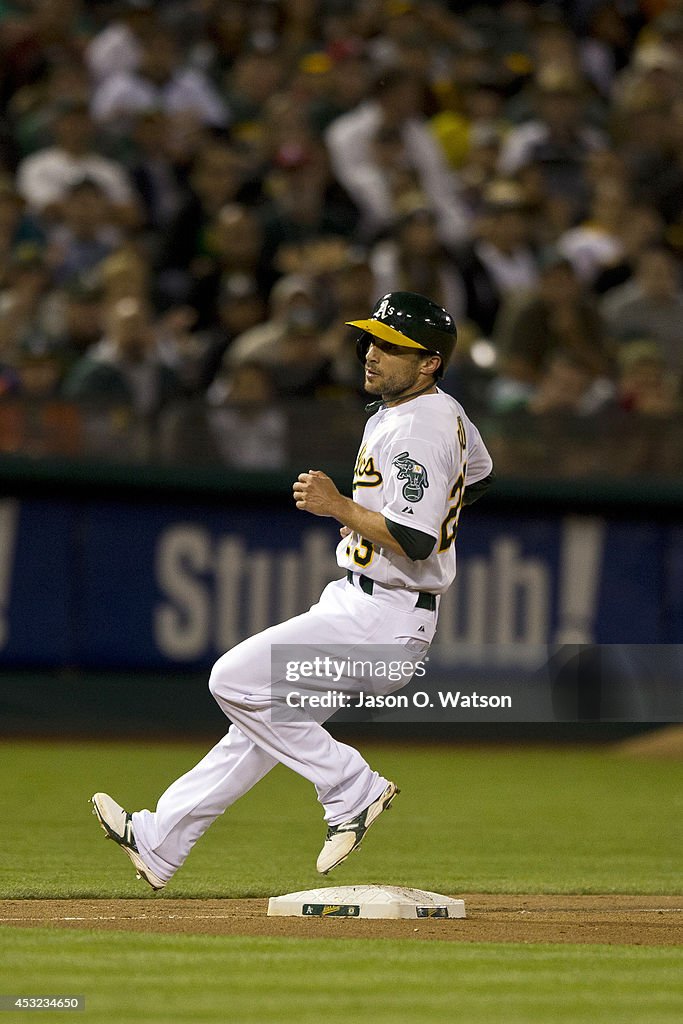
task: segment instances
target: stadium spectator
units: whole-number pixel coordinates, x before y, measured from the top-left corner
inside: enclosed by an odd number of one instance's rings
[[[86,178],[94,181],[102,188],[117,222],[130,227],[139,224],[139,209],[127,173],[122,165],[101,154],[96,145],[87,105],[82,102],[70,100],[56,102],[52,127],[54,144],[24,158],[17,169],[17,187],[31,211],[51,220],[60,215],[62,205],[70,187]]]
[[[577,37],[566,20],[554,5],[540,5],[540,9],[534,12],[529,27],[528,48],[534,71],[534,78],[543,77],[547,73],[552,72],[571,80],[578,80],[582,73],[580,48]]]
[[[576,200],[569,195],[551,192],[547,189],[540,166],[533,164],[522,169],[516,177],[525,197],[526,209],[526,218],[528,223],[530,241],[537,251],[555,247],[559,238],[577,223]]]
[[[262,175],[270,168],[277,166],[276,161],[278,154],[286,154],[298,152],[306,153],[321,141],[315,137],[310,121],[309,112],[305,101],[295,93],[291,87],[283,87],[280,91],[272,95],[264,105],[262,117],[256,124],[263,133],[262,157],[263,165],[258,169]]]
[[[177,375],[161,357],[150,311],[135,295],[116,300],[105,312],[105,333],[101,340],[73,365],[62,385],[62,393],[64,397],[97,407],[116,406],[129,409],[137,416],[144,420],[154,417],[164,405],[182,394],[181,383]]]
[[[77,457],[83,454],[83,437],[81,417],[77,408],[59,397],[60,385],[63,369],[62,354],[58,347],[43,342],[21,349],[16,366],[11,369],[12,377],[8,382],[6,370],[0,361],[0,451],[36,457],[64,456]]]
[[[312,278],[301,274],[288,274],[279,279],[271,290],[268,300],[268,319],[237,336],[227,353],[228,366],[236,365],[246,360],[264,362],[270,362],[271,356],[275,353],[289,323],[297,323],[312,329],[318,318]]]
[[[614,386],[605,378],[596,378],[592,366],[565,351],[559,350],[550,357],[542,372],[539,382],[529,398],[526,409],[534,415],[565,415],[586,416],[596,413],[614,398]]]
[[[198,270],[201,276],[209,250],[210,234],[214,221],[224,207],[236,200],[243,181],[243,165],[239,155],[233,146],[220,138],[204,138],[194,156],[188,181],[189,188],[186,198],[164,234],[160,247],[157,288],[162,303],[168,304],[188,302]],[[199,267],[194,261],[199,259]]]
[[[198,325],[201,329],[207,329],[216,323],[222,281],[230,276],[247,280],[255,285],[261,296],[264,305],[274,277],[265,261],[263,215],[255,208],[243,203],[229,203],[220,210],[207,229],[204,255],[193,260],[191,267],[192,276],[187,302],[197,311]]]
[[[302,244],[321,237],[353,238],[358,218],[357,207],[343,187],[332,177],[325,148],[319,143],[311,143],[305,147],[293,143],[282,145],[274,156],[273,165],[265,175],[264,186],[268,199],[263,209],[263,269],[272,281],[280,274],[289,272],[291,250],[296,251]]]
[[[142,42],[136,68],[111,74],[96,87],[92,96],[91,111],[94,122],[114,132],[124,134],[129,130],[133,116],[147,110],[160,110],[167,114],[191,114],[201,123],[218,128],[225,128],[230,120],[230,113],[224,100],[204,73],[200,70],[186,65],[172,33],[157,26],[153,34]]]
[[[586,183],[584,175],[584,163],[589,154],[606,146],[607,141],[603,133],[588,122],[585,115],[585,85],[581,79],[568,74],[566,70],[548,67],[536,78],[535,99],[537,116],[512,129],[504,140],[499,161],[499,173],[505,177],[513,177],[524,168],[534,165],[540,169],[545,189],[551,194],[565,196],[570,200],[576,213],[580,212],[586,195]]]
[[[142,226],[145,230],[151,258],[157,258],[161,234],[168,228],[180,208],[186,192],[182,179],[182,166],[177,165],[171,142],[173,120],[158,110],[142,110],[134,119],[131,135],[134,149],[128,160],[128,168],[131,180],[137,192],[144,212]]]
[[[666,179],[671,162],[675,125],[674,106],[659,93],[653,92],[638,97],[626,110],[615,115],[613,134],[614,144],[618,146],[619,155],[628,173],[635,199],[664,210],[662,192],[663,183]]]
[[[278,405],[272,371],[261,363],[248,361],[221,373],[206,395],[193,401],[175,405],[163,414],[159,428],[162,454],[170,460],[195,465],[203,463],[221,465],[244,470],[257,469],[265,470],[281,468],[287,464],[287,422],[285,414]]]
[[[457,89],[453,78],[435,83],[434,90],[440,109],[430,120],[430,128],[440,144],[451,166],[458,171],[461,184],[480,185],[481,181],[471,167],[467,174],[465,169],[469,166],[477,167],[480,159],[485,160],[484,173],[487,181],[494,176],[499,158],[499,149],[503,135],[510,127],[504,111],[506,83],[504,76],[489,67],[479,77]]]
[[[503,134],[502,129],[494,125],[480,124],[471,126],[468,130],[466,147],[459,170],[459,176],[463,198],[473,219],[472,233],[476,227],[476,216],[482,212],[484,204],[483,195],[489,185],[498,177],[497,170]]]
[[[91,82],[86,68],[81,60],[72,60],[67,62],[49,65],[38,81],[17,91],[7,105],[7,118],[12,127],[18,153],[24,156],[51,145],[52,140],[52,127],[55,98],[59,98],[60,104],[89,105],[91,93]]]
[[[69,280],[96,271],[100,263],[118,247],[121,241],[121,230],[110,220],[111,208],[101,187],[96,181],[86,178],[69,187],[60,205],[61,217],[47,230],[47,260],[51,269],[53,282],[58,286]]]
[[[49,401],[58,397],[63,373],[63,365],[62,354],[57,347],[46,344],[42,345],[24,348],[19,355],[17,366],[18,378],[18,394],[30,401]]]
[[[103,332],[103,288],[98,276],[84,276],[71,278],[60,288],[53,290],[45,301],[45,314],[44,319],[46,340],[60,355],[63,376],[101,337]]]
[[[635,48],[630,61],[615,82],[612,94],[612,101],[615,114],[626,114],[630,111],[641,109],[657,97],[662,104],[671,103],[679,95],[681,79],[680,57],[675,50],[664,42],[651,37],[642,41]]]
[[[683,290],[680,279],[681,265],[670,250],[663,246],[650,246],[637,259],[635,273],[632,279],[606,293],[601,303],[601,311],[609,335],[618,342],[639,337],[649,337],[659,343],[666,364],[670,370],[680,373],[683,369]]]
[[[372,248],[370,260],[374,276],[375,299],[390,291],[400,289],[432,296],[434,300],[447,309],[459,320],[465,306],[463,284],[452,256],[438,237],[437,217],[420,193],[407,193],[398,205],[397,223],[391,237],[380,241]]]
[[[557,241],[557,248],[572,264],[579,278],[591,287],[602,270],[621,261],[625,255],[621,236],[625,225],[630,221],[632,206],[630,194],[627,185],[619,178],[606,178],[596,183],[591,198],[588,216],[585,221],[563,233]]]
[[[15,365],[22,348],[43,337],[44,331],[44,314],[50,288],[50,275],[43,249],[34,243],[26,242],[16,247],[11,256],[4,278],[3,287],[0,291],[0,351],[5,362]]]
[[[3,60],[0,69],[0,101],[4,107],[7,101],[21,90],[38,83],[52,65],[65,64],[79,61],[88,36],[87,16],[83,0],[31,0],[31,3],[11,3],[3,5],[3,18],[1,39]]]
[[[592,282],[592,290],[598,296],[606,293],[629,280],[633,277],[638,259],[644,250],[654,245],[661,244],[666,229],[662,218],[654,207],[640,204],[630,207],[628,219],[619,228],[619,237],[621,248],[621,258],[602,267]]]
[[[651,417],[668,417],[681,410],[680,376],[673,374],[668,366],[658,343],[652,339],[644,338],[625,343],[619,351],[617,358],[618,373],[617,382],[618,404],[625,411]]]
[[[357,107],[365,99],[371,80],[371,65],[361,46],[360,41],[356,40],[345,40],[327,46],[327,52],[331,61],[327,90],[323,95],[312,98],[309,104],[309,122],[316,135],[322,135],[333,121]]]
[[[100,263],[97,279],[102,285],[104,307],[110,307],[117,299],[135,296],[145,303],[149,301],[152,278],[151,267],[143,254],[133,243],[125,243]]]
[[[276,390],[281,397],[315,397],[330,381],[330,359],[322,344],[319,315],[314,300],[311,281],[300,275],[287,275],[273,287],[270,298],[271,315],[269,320],[237,337],[227,353],[227,365],[231,367],[247,361],[263,363],[274,372]]]
[[[200,331],[204,346],[204,356],[198,380],[198,390],[203,393],[214,379],[229,349],[236,338],[264,323],[267,307],[257,280],[247,273],[241,271],[227,272],[222,276],[218,285],[216,301],[216,311],[214,319]]]
[[[15,188],[11,176],[0,177],[0,283],[11,260],[13,251],[19,246],[29,242],[42,246],[45,239],[44,232],[38,222],[26,212],[26,204]]]
[[[443,70],[444,64],[452,53],[458,53],[462,59],[457,62],[460,67],[467,62],[467,58],[477,44],[481,43],[479,31],[464,23],[461,17],[449,10],[453,5],[429,3],[422,4],[399,2],[378,6],[366,5],[367,20],[363,28],[364,37],[368,40],[367,49],[373,63],[381,69],[400,67],[403,59],[407,58],[421,68],[427,68],[429,78],[436,78]],[[418,48],[428,51],[421,55],[415,52]]]
[[[114,16],[106,20],[104,25],[88,42],[85,48],[84,56],[94,83],[102,82],[115,75],[135,72],[139,66],[142,56],[144,42],[154,34],[156,27],[152,0],[125,0],[116,6]]]
[[[496,322],[495,335],[499,350],[499,379],[495,382],[492,393],[494,408],[527,401],[541,378],[549,359],[557,352],[563,352],[587,366],[595,377],[609,376],[611,367],[601,319],[593,301],[582,285],[569,261],[556,252],[543,255],[539,284],[527,297],[513,297],[503,306]]]
[[[672,226],[672,237],[680,237],[683,226],[683,86],[678,100],[665,109],[663,116],[666,120],[666,127],[660,125],[659,134],[659,146],[654,154],[649,154],[650,158],[641,162],[642,174],[638,176],[636,186],[638,195],[644,197],[645,201],[657,209],[664,222]],[[679,251],[681,247],[679,240],[678,245]]]
[[[580,31],[578,41],[578,50],[582,69],[593,86],[605,100],[609,100],[617,72],[627,62],[629,46],[629,30],[625,13],[617,3],[606,0],[603,2],[584,4],[583,21],[579,20],[577,27]]]
[[[501,304],[508,296],[531,290],[538,280],[538,263],[529,239],[530,225],[526,212],[526,201],[522,188],[513,181],[495,180],[489,183],[482,196],[483,210],[475,223],[473,241],[458,254],[457,261],[465,294],[465,314],[486,336],[491,337]]]
[[[331,385],[330,359],[323,348],[319,325],[297,310],[291,312],[285,320],[283,332],[276,346],[269,351],[261,351],[260,359],[272,370],[277,394],[282,398],[313,398],[320,397],[327,393]]]
[[[458,193],[457,184],[438,143],[432,135],[421,109],[424,82],[396,68],[388,70],[377,77],[371,97],[331,123],[325,134],[334,173],[358,205],[363,215],[362,235],[368,240],[394,225],[396,219],[395,198],[388,161],[379,154],[376,143],[391,144],[390,156],[399,158],[400,165],[414,175],[416,183],[437,215],[440,239],[446,244],[458,244],[466,238],[468,227],[467,212]]]
[[[238,126],[260,120],[267,101],[278,92],[283,82],[284,64],[282,57],[277,51],[252,49],[248,49],[237,54],[233,64],[220,80],[220,84],[225,93],[233,125]]]
[[[330,361],[330,376],[334,394],[339,397],[361,394],[361,372],[354,345],[349,344],[349,329],[345,323],[354,319],[359,308],[371,308],[382,293],[378,288],[378,283],[373,272],[368,255],[364,249],[350,245],[344,245],[337,252],[337,258],[329,262],[324,277],[324,288],[328,302],[324,318],[326,326],[321,335],[321,351]]]

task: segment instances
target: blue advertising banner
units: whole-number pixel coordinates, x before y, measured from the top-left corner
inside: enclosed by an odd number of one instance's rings
[[[256,499],[238,509],[145,503],[2,499],[0,503],[0,666],[69,665],[103,668],[203,668],[241,639],[314,604],[327,581],[340,575],[334,559],[337,525],[293,510],[261,507]],[[455,584],[442,601],[435,653],[450,665],[535,667],[538,648],[566,644],[674,644],[683,638],[683,529],[671,526],[580,516],[503,516],[483,513],[467,509],[458,540],[458,572]]]
[[[46,504],[5,499],[0,501],[0,663],[38,665],[68,664],[73,656],[72,594],[78,572],[76,534],[77,515],[74,506],[57,501]]]

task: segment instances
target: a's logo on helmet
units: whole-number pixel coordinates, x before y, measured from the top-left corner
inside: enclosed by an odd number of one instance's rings
[[[429,486],[426,468],[421,464],[415,461],[407,451],[400,454],[394,459],[392,464],[398,468],[398,479],[406,481],[402,489],[403,497],[408,501],[414,503],[421,500],[425,491]]]
[[[388,298],[384,298],[379,304],[373,314],[373,318],[378,319],[383,319],[388,315],[395,313],[395,307],[389,304]]]

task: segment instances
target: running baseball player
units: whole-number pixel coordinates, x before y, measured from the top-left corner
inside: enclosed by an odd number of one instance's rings
[[[372,769],[357,750],[334,739],[322,724],[334,710],[322,707],[291,720],[273,713],[276,700],[270,653],[273,645],[297,645],[300,649],[356,651],[362,645],[397,645],[412,665],[423,659],[435,634],[440,597],[453,581],[456,569],[455,543],[461,507],[480,495],[492,478],[492,461],[478,432],[459,403],[436,387],[456,344],[456,325],[448,312],[425,297],[411,292],[392,292],[380,299],[368,320],[353,321],[358,356],[364,366],[366,392],[379,398],[365,429],[355,466],[352,498],[344,497],[326,474],[316,470],[301,473],[292,488],[296,507],[318,516],[334,517],[342,526],[336,558],[345,575],[329,584],[309,611],[243,641],[219,659],[210,674],[209,689],[231,723],[228,732],[202,760],[161,794],[155,811],[143,810],[130,814],[104,792],[92,797],[93,810],[106,834],[120,846],[152,889],[161,890],[185,861],[195,843],[217,817],[259,781],[279,761],[313,782],[329,829],[317,860],[317,870],[324,875],[345,860],[400,791],[394,783]],[[357,692],[358,679],[344,675],[332,684],[339,693]],[[386,681],[387,693],[398,684]]]

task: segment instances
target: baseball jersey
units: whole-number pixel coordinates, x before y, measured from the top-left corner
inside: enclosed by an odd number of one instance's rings
[[[354,469],[353,499],[361,505],[402,526],[418,530],[435,539],[435,545],[427,559],[414,560],[374,544],[355,533],[341,540],[337,548],[337,562],[342,568],[363,574],[385,585],[443,594],[453,581],[456,570],[455,539],[465,488],[487,477],[492,472],[492,461],[477,429],[455,399],[438,390],[389,408],[381,407],[367,422]]]

